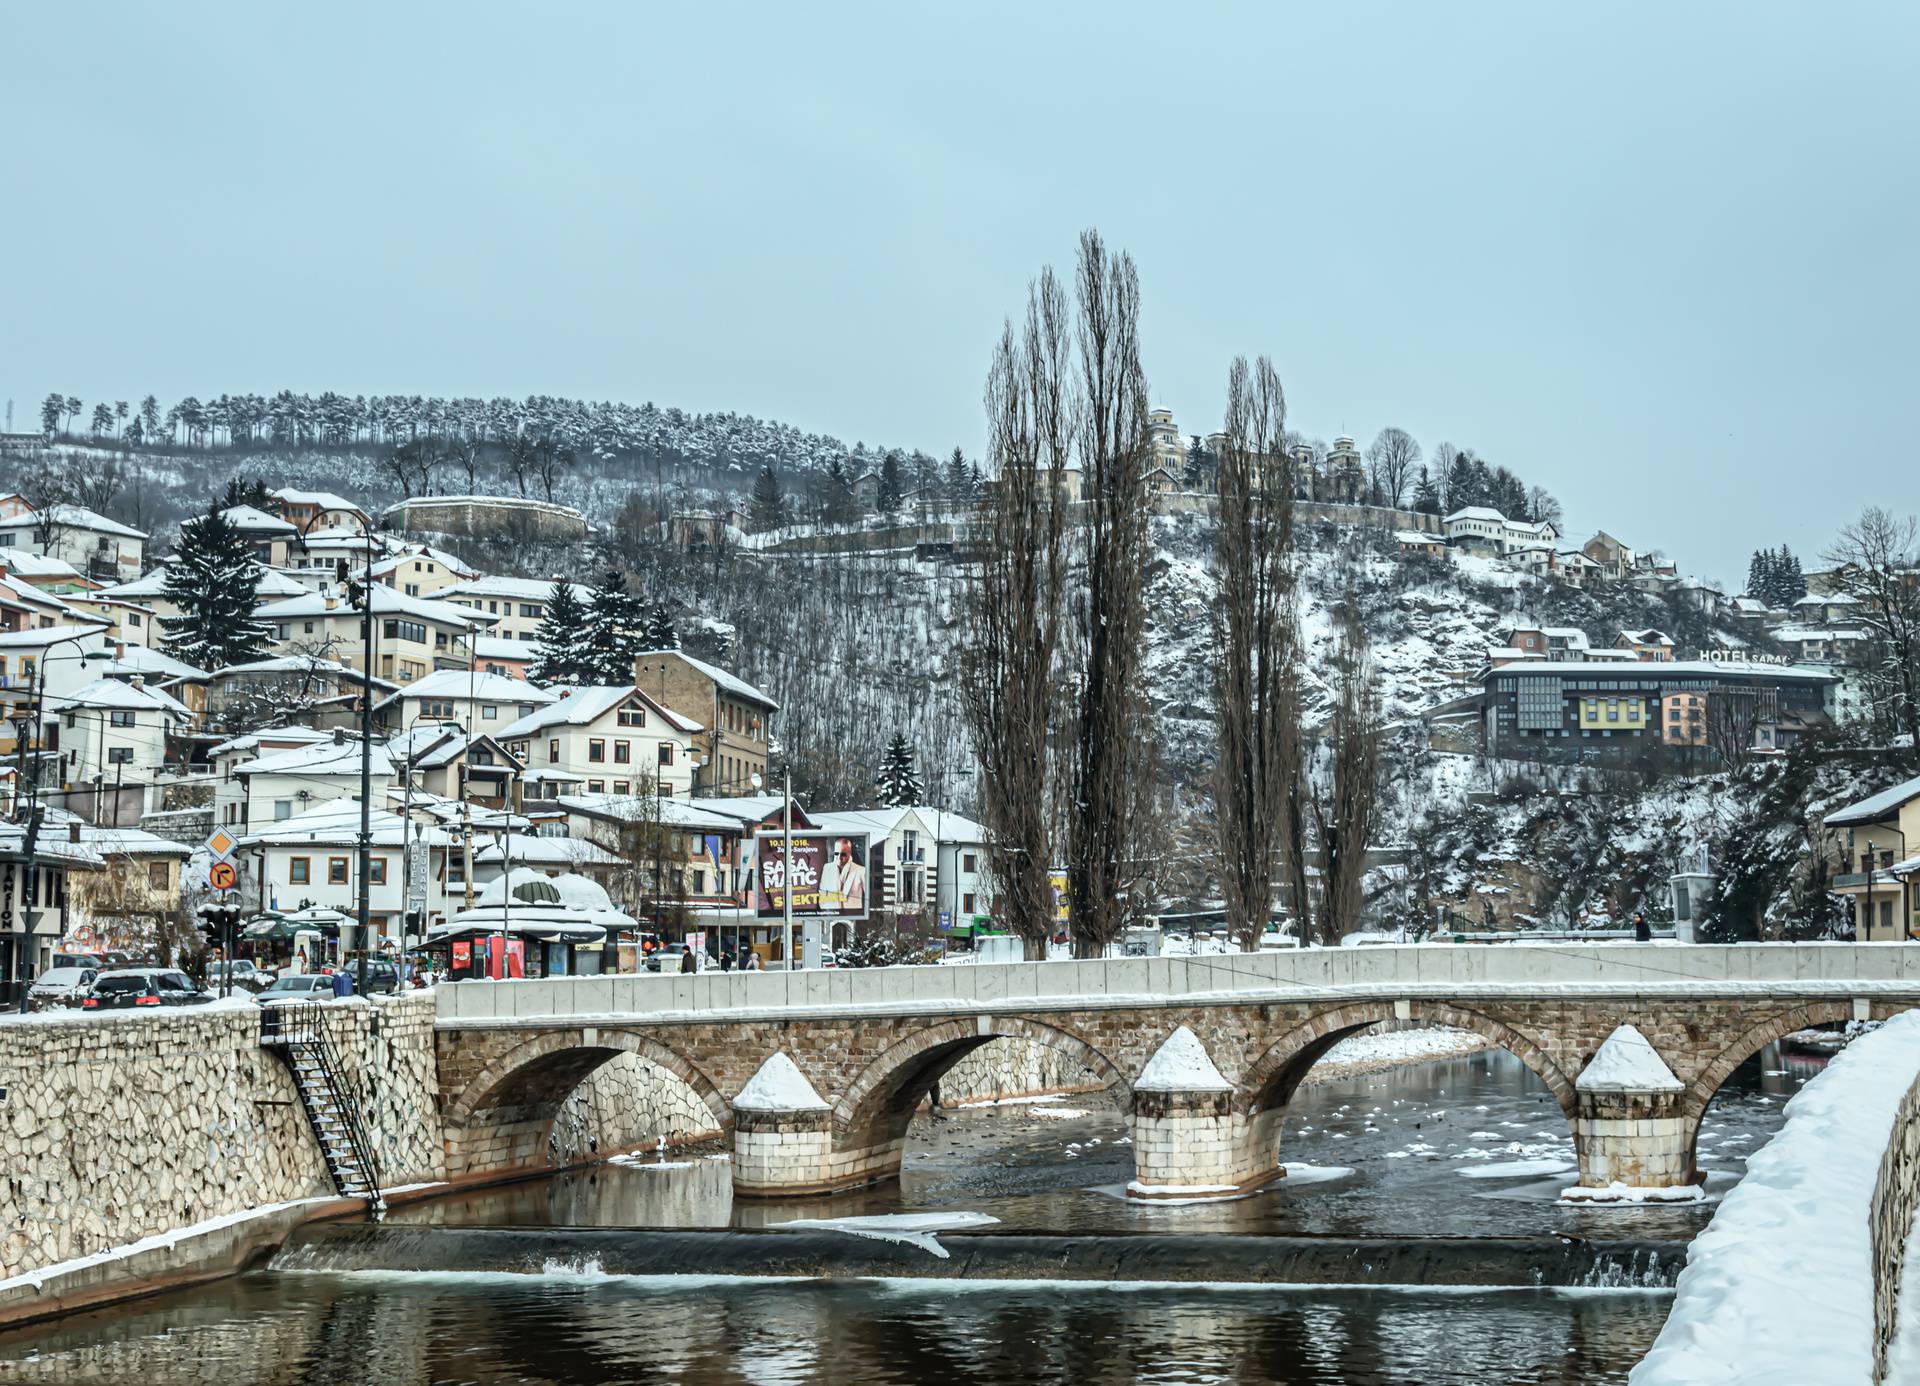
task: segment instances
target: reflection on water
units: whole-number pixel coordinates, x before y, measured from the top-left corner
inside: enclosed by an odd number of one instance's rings
[[[430,1383],[760,1383],[1183,1382],[1224,1380],[1357,1386],[1510,1382],[1548,1384],[1618,1382],[1655,1336],[1669,1301],[1663,1296],[1474,1291],[1472,1295],[1331,1290],[1184,1290],[906,1284],[717,1282],[666,1285],[619,1280],[258,1274],[67,1322],[30,1343],[0,1337],[0,1381],[134,1383],[140,1386],[426,1386]]]
[[[1010,1230],[1038,1232],[1213,1232],[1360,1235],[1692,1237],[1711,1215],[1710,1206],[1561,1207],[1556,1194],[1577,1180],[1571,1133],[1545,1086],[1512,1056],[1496,1049],[1300,1090],[1281,1141],[1285,1161],[1353,1168],[1349,1178],[1290,1186],[1284,1180],[1251,1199],[1171,1207],[1136,1204],[1116,1196],[1133,1172],[1126,1119],[1110,1106],[1070,1121],[1044,1118],[1021,1106],[964,1110],[915,1122],[901,1180],[815,1201],[733,1201],[728,1163],[675,1152],[670,1169],[605,1166],[397,1210],[395,1220],[465,1225],[759,1228],[794,1218],[955,1209],[989,1212]],[[1698,1159],[1718,1192],[1737,1180],[1748,1157],[1778,1129],[1785,1102],[1821,1065],[1770,1047],[1735,1074],[1705,1114]],[[1491,1168],[1493,1178],[1462,1178],[1462,1169]],[[1091,1108],[1099,1098],[1074,1097],[1074,1107]],[[1532,1175],[1504,1177],[1507,1164]]]

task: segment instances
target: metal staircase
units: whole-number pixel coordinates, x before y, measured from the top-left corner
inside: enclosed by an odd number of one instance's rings
[[[337,1192],[343,1197],[365,1200],[373,1213],[385,1211],[371,1145],[358,1107],[343,1078],[323,1021],[323,1004],[315,1002],[288,1002],[262,1007],[261,1044],[279,1054],[289,1067],[310,1125],[314,1132]]]

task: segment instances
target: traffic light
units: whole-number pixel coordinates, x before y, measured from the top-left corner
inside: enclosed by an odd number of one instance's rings
[[[203,903],[197,910],[201,929],[206,938],[209,948],[224,948],[223,957],[230,959],[233,931],[242,913],[241,907],[236,903],[228,903],[216,896]]]

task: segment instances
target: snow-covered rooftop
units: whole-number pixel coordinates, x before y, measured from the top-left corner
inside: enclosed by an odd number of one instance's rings
[[[224,518],[239,531],[250,534],[269,534],[281,536],[291,536],[298,533],[296,526],[278,516],[249,505],[240,505],[227,508],[221,512]]]
[[[761,704],[770,711],[777,712],[780,707],[768,694],[730,672],[693,657],[682,650],[648,650],[636,655],[637,660],[666,656],[676,657],[726,691],[745,700]]]
[[[641,690],[631,685],[573,687],[494,734],[503,741],[532,736],[550,727],[587,725],[627,702],[636,699],[645,704],[646,710],[661,719],[668,728],[683,732],[698,732],[702,725],[663,707]]]
[[[49,707],[57,711],[103,709],[138,712],[150,711],[181,720],[191,720],[192,712],[164,690],[149,686],[139,686],[117,678],[100,678],[83,686],[70,695],[50,701]]]
[[[1829,827],[1872,823],[1892,816],[1909,801],[1920,797],[1920,776],[1826,814],[1823,821]]]
[[[329,736],[326,740],[265,754],[235,767],[235,774],[254,775],[327,776],[358,776],[361,768],[361,743],[355,738],[336,740]],[[391,777],[392,764],[384,746],[375,742],[369,751],[370,773],[376,777]]]
[[[555,702],[558,695],[524,680],[483,671],[450,669],[434,671],[400,688],[375,705],[383,708],[402,699],[425,699],[540,705]]]

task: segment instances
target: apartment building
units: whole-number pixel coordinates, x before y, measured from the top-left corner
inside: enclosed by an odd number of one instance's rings
[[[1827,813],[1819,825],[1823,846],[1838,869],[1830,887],[1852,902],[1857,941],[1908,941],[1920,935],[1920,777]]]
[[[714,795],[755,793],[753,777],[767,775],[771,719],[779,707],[768,694],[733,674],[677,650],[644,652],[635,659],[635,685],[660,706],[699,726],[695,743],[698,765],[693,792]]]
[[[443,586],[433,594],[437,600],[462,607],[491,618],[486,630],[493,636],[526,642],[534,640],[553,596],[556,582],[496,576],[481,576]],[[570,584],[575,598],[584,607],[591,605],[591,590],[578,584]]]
[[[449,602],[412,597],[377,582],[368,588],[374,619],[374,672],[381,678],[408,684],[436,669],[467,668],[469,657],[468,639],[493,619]],[[308,593],[259,607],[254,615],[273,629],[275,654],[316,654],[356,669],[363,669],[362,605],[333,594]]]
[[[458,726],[462,731],[496,733],[558,699],[559,695],[525,681],[474,669],[445,669],[429,673],[376,701],[374,711],[388,729],[401,730],[426,722]]]
[[[602,686],[559,690],[559,697],[501,729],[496,737],[525,766],[529,797],[546,798],[577,789],[587,794],[687,796],[694,788],[696,740],[705,729],[698,722],[673,710],[638,687]]]

